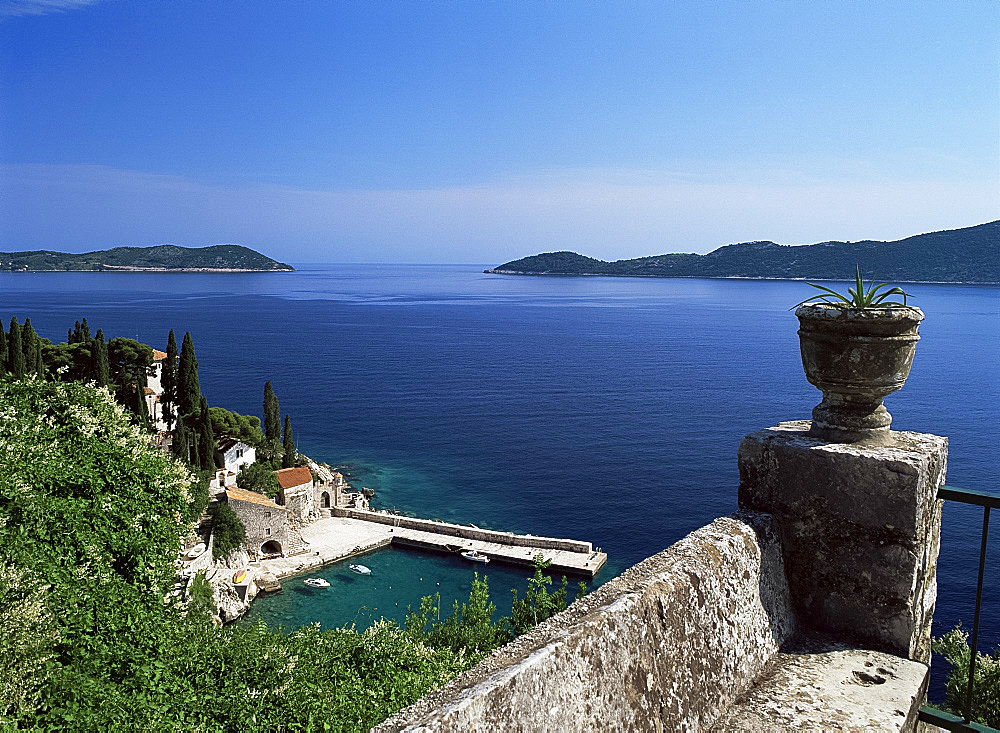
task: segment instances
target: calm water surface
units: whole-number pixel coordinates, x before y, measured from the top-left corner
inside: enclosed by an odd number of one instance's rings
[[[355,484],[377,490],[377,504],[424,516],[510,530],[591,540],[611,555],[598,584],[736,506],[736,450],[743,434],[789,419],[806,418],[821,396],[804,378],[798,354],[795,318],[788,308],[810,292],[799,282],[628,278],[534,278],[485,275],[478,266],[300,266],[299,272],[258,274],[0,273],[0,317],[30,317],[39,334],[60,341],[73,321],[85,315],[94,327],[164,348],[168,329],[192,332],[203,390],[212,404],[260,415],[264,380],[272,379],[284,413],[291,414],[299,449],[314,458],[349,467]],[[896,427],[950,436],[949,484],[1000,492],[997,414],[1000,392],[1000,288],[912,284],[908,288],[927,315],[911,376],[904,390],[886,399]],[[446,603],[467,593],[474,569],[447,557],[389,550],[367,557],[376,574],[364,580],[335,565],[322,571],[334,586],[322,592],[294,586],[277,597],[256,602],[253,614],[275,624],[365,625],[374,617],[398,618],[423,595],[440,590]],[[971,626],[981,512],[948,504],[945,510],[936,634],[961,621]],[[1000,644],[1000,538],[995,531],[987,567],[984,646]],[[509,609],[509,587],[523,587],[522,574],[491,565],[488,572],[501,612]]]

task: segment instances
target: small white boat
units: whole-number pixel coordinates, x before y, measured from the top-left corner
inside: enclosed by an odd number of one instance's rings
[[[462,557],[473,562],[488,563],[490,560],[488,556],[475,550],[469,550],[461,553]]]
[[[309,578],[304,581],[305,584],[311,587],[324,588],[330,587],[330,583],[324,579],[318,578]]]
[[[207,548],[205,544],[201,542],[198,543],[185,554],[185,559],[190,560],[194,559],[198,557],[204,553]]]
[[[348,567],[354,572],[363,575],[371,575],[372,573],[371,569],[366,566],[359,564],[352,564]]]

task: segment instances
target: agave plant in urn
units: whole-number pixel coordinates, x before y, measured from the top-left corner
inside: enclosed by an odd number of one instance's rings
[[[847,297],[825,286],[808,283],[822,292],[793,307],[800,323],[799,336],[802,361],[808,381],[823,392],[823,399],[813,410],[810,434],[828,441],[883,445],[891,442],[890,426],[892,418],[883,403],[885,397],[903,387],[910,370],[919,338],[918,328],[925,315],[920,309],[907,305],[908,294],[898,287],[872,281],[866,290],[858,267],[855,287],[849,288]]]

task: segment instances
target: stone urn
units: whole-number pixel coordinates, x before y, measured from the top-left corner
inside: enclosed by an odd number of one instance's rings
[[[821,303],[802,305],[795,311],[800,323],[799,336],[802,361],[808,381],[823,392],[823,400],[812,411],[811,435],[834,442],[862,442],[874,444],[889,444],[891,416],[882,402],[885,397],[903,387],[910,370],[919,338],[918,327],[925,315],[919,308],[897,305],[862,308],[842,307]]]

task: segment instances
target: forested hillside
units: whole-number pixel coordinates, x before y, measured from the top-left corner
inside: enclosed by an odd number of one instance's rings
[[[723,246],[707,254],[669,254],[607,262],[570,252],[544,253],[509,262],[486,271],[499,274],[648,276],[656,277],[853,279],[857,265],[867,274],[892,282],[930,281],[939,282],[1000,283],[1000,220],[972,227],[917,235],[893,242],[869,241],[852,242],[832,241],[800,246],[780,245],[767,240]]]

